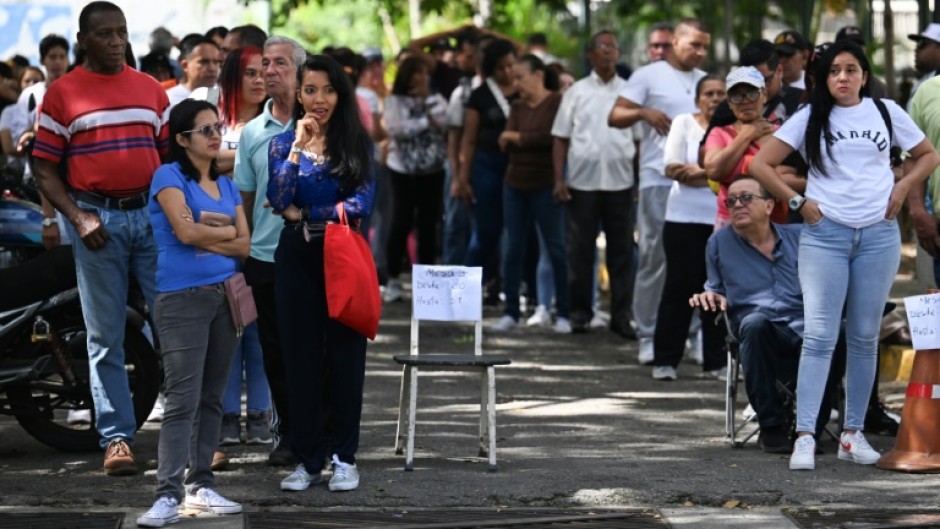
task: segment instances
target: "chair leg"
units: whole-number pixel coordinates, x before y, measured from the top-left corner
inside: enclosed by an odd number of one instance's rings
[[[413,471],[414,453],[414,444],[416,417],[416,409],[418,385],[418,370],[415,366],[410,369],[409,396],[408,429],[407,438],[405,471]]]
[[[478,457],[488,457],[488,449],[487,449],[489,433],[488,418],[488,412],[489,408],[488,403],[489,394],[488,385],[488,374],[485,369],[480,372],[481,376],[480,383],[481,398],[479,422],[479,446]]]
[[[394,450],[396,455],[402,455],[404,452],[404,440],[406,433],[406,425],[405,423],[407,415],[406,399],[410,396],[410,366],[403,366],[401,385],[400,391],[399,412]]]
[[[736,378],[731,378],[735,376],[734,369],[735,360],[730,350],[727,355],[727,369],[726,392],[726,436],[732,438],[732,444],[734,441],[733,437],[734,425],[734,414],[736,390],[735,386],[737,382]]]
[[[488,400],[487,405],[489,448],[489,472],[496,472],[498,469],[496,461],[496,431],[495,410],[496,406],[495,401],[495,367],[491,366],[487,368],[488,390]]]

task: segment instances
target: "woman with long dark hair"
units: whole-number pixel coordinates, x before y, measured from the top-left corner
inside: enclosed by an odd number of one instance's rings
[[[437,254],[437,231],[441,220],[446,144],[444,136],[447,102],[440,94],[431,91],[427,62],[420,57],[412,56],[401,61],[390,95],[385,101],[384,120],[389,137],[389,149],[386,164],[393,193],[393,215],[387,247],[388,284],[385,293],[385,301],[395,301],[401,297],[401,286],[398,280],[401,270],[408,235],[415,224],[418,246],[418,264],[433,264]]]
[[[159,437],[156,499],[152,509],[137,520],[139,526],[158,527],[178,521],[178,509],[185,497],[185,507],[224,514],[241,512],[241,505],[224,498],[214,491],[214,478],[211,466],[218,439],[222,415],[222,398],[238,336],[222,283],[237,272],[240,260],[248,256],[250,234],[239,191],[230,178],[219,174],[216,163],[220,147],[222,127],[215,106],[208,102],[186,99],[173,108],[169,118],[169,162],[155,172],[151,185],[149,209],[158,253],[156,274],[157,294],[154,303],[154,318],[159,334],[165,377],[165,409]]]
[[[370,214],[374,192],[371,164],[371,141],[360,119],[353,85],[341,66],[329,56],[310,56],[298,71],[298,92],[294,115],[296,128],[273,137],[269,149],[269,178],[267,196],[274,211],[301,210],[301,221],[285,223],[275,255],[276,276],[275,293],[287,382],[291,449],[300,463],[281,483],[281,490],[299,491],[319,482],[325,456],[332,456],[333,474],[328,486],[331,491],[353,490],[359,486],[359,473],[356,465],[365,367],[366,337],[329,317],[326,303],[323,259],[325,225],[337,219],[336,207],[344,207],[347,218],[358,220]],[[324,446],[324,384],[328,389],[327,407],[331,422],[330,446]]]
[[[834,43],[823,55],[815,72],[815,81],[809,104],[791,117],[762,148],[750,166],[750,172],[767,190],[801,214],[805,221],[800,240],[799,273],[803,295],[805,324],[797,387],[797,438],[789,464],[791,470],[815,468],[815,443],[813,433],[844,311],[847,343],[846,406],[838,458],[861,464],[875,464],[880,456],[862,435],[866,410],[875,374],[882,311],[900,262],[900,236],[896,218],[910,189],[922,183],[940,163],[940,156],[906,113],[891,100],[871,100],[867,85],[872,71],[864,53],[856,44],[847,41]],[[774,170],[792,150],[801,150],[809,166],[806,197],[799,195]],[[890,161],[890,148],[894,144],[911,153],[911,161],[901,179],[895,183]]]

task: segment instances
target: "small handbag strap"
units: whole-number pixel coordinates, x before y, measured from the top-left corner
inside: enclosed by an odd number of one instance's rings
[[[340,225],[349,225],[348,220],[346,214],[345,209],[342,202],[338,202],[335,207],[336,212]]]

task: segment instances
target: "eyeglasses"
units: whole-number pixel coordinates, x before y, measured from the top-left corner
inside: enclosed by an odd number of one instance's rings
[[[594,43],[593,49],[619,50],[620,48],[618,44],[614,44],[602,42]]]
[[[670,43],[650,43],[647,47],[654,49],[670,49],[672,48],[672,44]]]
[[[197,129],[182,131],[183,134],[190,133],[198,133],[207,138],[212,138],[216,134],[222,137],[224,128],[224,123],[218,122],[214,124],[207,124],[202,126]]]
[[[763,196],[747,193],[737,196],[728,196],[724,201],[725,206],[730,209],[734,207],[737,202],[739,202],[744,206],[748,205],[756,198],[766,200],[770,199],[770,197]]]
[[[751,102],[754,102],[758,100],[760,96],[760,91],[755,89],[743,93],[741,92],[729,93],[728,98],[729,102],[735,104],[741,104],[746,99]]]

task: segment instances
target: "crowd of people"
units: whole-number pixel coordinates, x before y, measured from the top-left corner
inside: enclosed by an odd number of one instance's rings
[[[0,86],[0,141],[10,164],[23,164],[43,192],[43,243],[72,241],[87,329],[95,419],[108,476],[138,473],[133,444],[136,427],[123,362],[123,308],[130,280],[138,283],[153,314],[166,380],[155,420],[161,420],[155,502],[137,524],[153,528],[177,521],[180,505],[224,514],[241,512],[241,506],[216,492],[213,472],[227,464],[222,446],[243,442],[273,445],[267,463],[294,467],[279,485],[286,491],[306,490],[330,467],[329,490],[344,491],[359,487],[358,452],[367,338],[327,316],[323,269],[324,228],[344,213],[371,242],[386,304],[407,298],[407,263],[482,266],[488,304],[503,305],[491,332],[512,333],[522,324],[578,334],[608,329],[624,341],[638,341],[638,363],[651,366],[653,379],[673,382],[684,354],[701,364],[706,376],[725,376],[724,328],[715,325],[713,312],[723,311],[740,344],[747,395],[761,428],[759,443],[766,452],[791,453],[790,469],[814,469],[817,437],[844,378],[845,403],[838,458],[873,465],[879,457],[862,432],[898,430],[878,402],[876,373],[885,305],[901,256],[897,213],[907,200],[924,250],[936,253],[940,200],[932,173],[939,164],[940,120],[932,100],[940,95],[940,24],[917,35],[917,67],[925,76],[907,112],[889,99],[871,69],[858,28],[846,27],[831,42],[814,47],[795,30],[741,46],[739,63],[724,77],[703,70],[713,35],[697,19],[654,25],[648,33],[648,63],[632,71],[622,64],[618,35],[600,30],[586,43],[587,73],[579,80],[553,56],[541,34],[523,44],[472,25],[415,40],[388,66],[379,50],[329,47],[313,55],[294,40],[249,25],[175,38],[162,27],[151,33],[151,51],[137,60],[128,46],[126,18],[115,4],[95,0],[79,15],[78,56],[69,68],[69,41],[53,34],[40,43],[41,68],[17,63],[0,73],[17,81]],[[235,328],[222,284],[240,270],[252,287],[259,321],[244,329]],[[796,417],[790,418],[775,381],[796,383]],[[609,287],[608,311],[602,310],[600,257]],[[244,438],[241,427],[243,384],[247,390]]]

